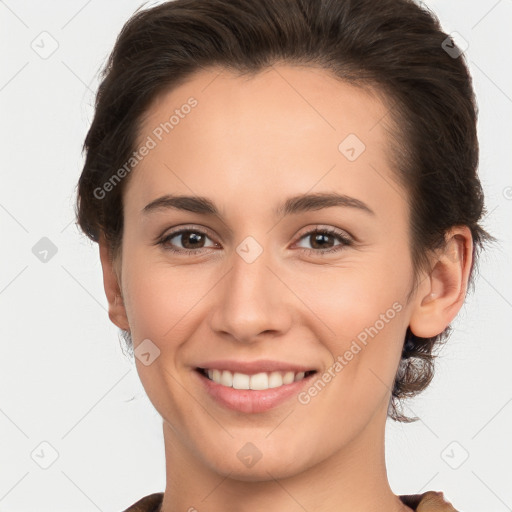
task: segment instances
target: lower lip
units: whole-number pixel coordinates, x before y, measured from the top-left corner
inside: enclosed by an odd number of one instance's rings
[[[219,384],[211,380],[195,369],[194,372],[197,376],[207,392],[211,396],[219,403],[227,408],[245,413],[257,413],[267,411],[281,404],[295,395],[314,377],[314,373],[296,382],[265,390],[254,390],[236,389]]]

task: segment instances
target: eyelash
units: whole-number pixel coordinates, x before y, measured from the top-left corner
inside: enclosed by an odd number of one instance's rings
[[[332,228],[317,228],[304,233],[299,239],[299,241],[312,235],[317,233],[331,235],[337,238],[341,243],[329,249],[314,249],[302,248],[302,250],[307,252],[307,254],[323,255],[335,253],[346,247],[353,245],[353,240],[347,237],[344,233]],[[169,233],[158,241],[157,244],[163,246],[165,250],[178,254],[185,255],[194,255],[201,254],[203,250],[209,248],[189,249],[176,249],[169,245],[168,244],[169,240],[179,235],[187,233],[197,233],[210,238],[206,232],[198,229],[186,228],[188,229],[182,229]]]

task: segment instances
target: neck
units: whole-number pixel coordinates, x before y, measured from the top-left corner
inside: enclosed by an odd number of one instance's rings
[[[300,512],[318,510],[325,512],[352,512],[356,510],[363,512],[403,512],[410,511],[390,489],[386,471],[384,434],[387,408],[375,415],[372,420],[349,445],[343,447],[326,459],[291,476],[276,478],[272,476],[273,470],[266,471],[268,478],[252,481],[237,479],[233,472],[222,476],[180,441],[176,431],[164,420],[163,426],[166,457],[166,486],[161,512],[176,512],[180,511],[201,512],[206,509],[210,512],[258,512],[262,510],[266,512]]]

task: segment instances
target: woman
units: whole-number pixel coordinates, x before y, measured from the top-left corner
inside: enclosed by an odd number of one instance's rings
[[[306,511],[433,511],[456,510],[437,491],[399,497],[390,490],[385,467],[384,438],[386,419],[412,421],[401,412],[401,400],[422,391],[432,379],[434,352],[463,304],[481,246],[491,238],[478,223],[485,209],[477,169],[476,107],[470,77],[462,56],[431,13],[405,0],[351,0],[175,0],[135,14],[120,33],[98,92],[95,116],[85,142],[86,160],[79,184],[77,209],[80,226],[99,246],[110,320],[122,330],[149,399],[163,418],[167,481],[165,492],[147,496],[126,510],[172,512],[180,510]]]

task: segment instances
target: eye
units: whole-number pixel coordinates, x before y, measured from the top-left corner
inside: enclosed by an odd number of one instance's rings
[[[157,244],[163,246],[164,249],[178,254],[191,255],[201,254],[205,250],[212,248],[219,248],[218,244],[214,242],[210,245],[205,245],[206,241],[211,239],[205,231],[194,228],[187,228],[174,231],[167,234],[157,241]],[[309,254],[323,255],[324,254],[337,252],[348,246],[352,245],[353,241],[345,232],[332,228],[318,228],[308,231],[299,238],[312,245],[312,248],[302,247],[299,242],[298,246],[303,248]],[[182,247],[176,247],[181,244]]]
[[[200,250],[218,246],[218,244],[213,243],[213,245],[205,246],[205,241],[210,238],[206,232],[196,229],[189,228],[171,232],[158,241],[158,244],[162,245],[165,249],[175,253],[186,254],[198,254],[203,251]],[[176,248],[176,244],[181,244],[184,248]]]
[[[352,245],[353,242],[346,233],[332,228],[317,228],[309,231],[301,236],[300,240],[304,240],[312,245],[313,249],[305,248],[308,254],[316,253],[314,254],[322,254],[338,252],[344,248],[344,247]],[[332,245],[337,240],[341,243]]]

